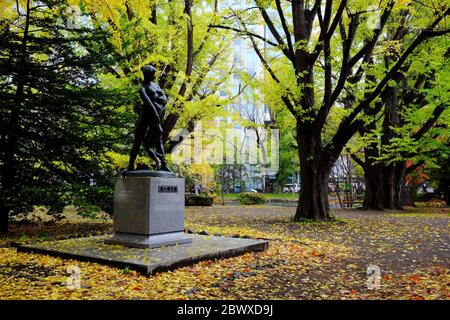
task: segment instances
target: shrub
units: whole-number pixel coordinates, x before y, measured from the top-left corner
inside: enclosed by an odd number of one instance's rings
[[[185,205],[188,206],[212,206],[213,204],[213,197],[209,196],[202,196],[190,195],[186,195],[185,198]]]
[[[240,193],[238,197],[239,200],[242,205],[252,205],[263,204],[267,201],[266,200],[263,195],[256,193],[248,192],[246,193]]]

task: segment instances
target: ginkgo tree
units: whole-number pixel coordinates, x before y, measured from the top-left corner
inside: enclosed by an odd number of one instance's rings
[[[450,31],[445,23],[450,11],[448,4],[431,1],[399,1],[389,0],[379,1],[321,0],[309,1],[255,0],[245,2],[247,6],[230,7],[230,14],[235,18],[222,20],[215,28],[233,31],[248,38],[266,70],[283,103],[296,120],[296,135],[300,162],[301,184],[300,198],[295,219],[330,220],[330,214],[327,196],[327,183],[331,168],[348,141],[369,121],[374,121],[375,116],[383,109],[383,101],[390,87],[402,81],[404,71],[409,69],[411,62],[407,59],[425,43],[431,39],[446,34]],[[381,58],[383,51],[389,49],[389,28],[399,28],[399,13],[406,7],[412,12],[407,22],[410,27],[404,46],[397,53],[397,57],[388,65],[383,68],[374,68],[372,62]],[[341,112],[341,118],[333,133],[323,134],[327,129],[329,115]],[[271,37],[260,34],[252,28],[255,23],[265,25]],[[279,64],[288,65],[287,74],[284,67],[280,73]],[[349,96],[351,101],[345,101]]]
[[[364,205],[365,209],[400,209],[403,204],[411,205],[414,197],[410,195],[405,183],[405,175],[412,172],[417,167],[425,164],[429,167],[436,166],[437,155],[448,148],[449,135],[450,89],[448,81],[450,66],[448,59],[450,52],[450,46],[446,36],[422,46],[421,50],[410,56],[411,64],[409,70],[404,72],[404,77],[398,85],[389,87],[384,103],[383,111],[380,115],[379,120],[371,122],[360,131],[362,144],[364,148],[364,160],[353,154],[353,158],[362,166],[365,172],[366,190]],[[384,63],[395,55],[395,51],[385,54]],[[412,165],[406,168],[406,160],[412,160]],[[397,36],[408,33],[406,28],[403,32],[398,32]],[[357,143],[354,147],[359,150],[362,145]]]
[[[109,30],[113,35],[111,40],[116,49],[114,55],[117,63],[103,78],[105,85],[124,89],[130,105],[139,104],[136,88],[141,78],[140,67],[145,64],[153,64],[158,68],[157,80],[169,97],[168,112],[162,123],[167,152],[171,152],[179,140],[170,141],[173,131],[177,126],[191,132],[194,128],[195,121],[210,120],[223,113],[223,106],[235,97],[221,97],[217,92],[229,87],[229,81],[235,66],[230,61],[230,52],[234,38],[232,33],[219,32],[209,26],[220,18],[219,0],[197,1],[192,0],[174,1],[152,1],[124,0],[111,1],[99,0],[70,0],[75,5],[79,5],[81,10],[88,13],[96,28]]]

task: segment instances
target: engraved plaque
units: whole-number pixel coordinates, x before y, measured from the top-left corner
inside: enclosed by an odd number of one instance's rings
[[[158,192],[161,193],[176,193],[178,192],[178,188],[177,186],[161,185],[159,186],[158,187]]]

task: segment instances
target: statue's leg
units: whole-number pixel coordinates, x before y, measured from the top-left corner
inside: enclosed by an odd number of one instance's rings
[[[160,165],[160,161],[158,156],[154,150],[152,148],[152,136],[150,130],[149,130],[144,140],[143,144],[146,151],[150,157],[156,164],[156,165],[159,170]]]
[[[155,145],[156,151],[161,162],[161,166],[160,169],[164,171],[170,171],[167,166],[167,162],[165,158],[165,154],[163,142],[162,137],[162,132],[158,132],[157,136],[156,134]]]
[[[140,147],[145,137],[146,132],[148,127],[148,124],[145,118],[145,114],[144,116],[142,111],[141,113],[136,124],[134,139],[133,145],[131,149],[128,167],[128,170],[134,170],[135,162],[136,159],[139,152]]]

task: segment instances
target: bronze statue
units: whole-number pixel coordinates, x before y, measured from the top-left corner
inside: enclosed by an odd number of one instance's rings
[[[161,122],[164,117],[167,102],[167,98],[160,86],[154,82],[156,70],[152,65],[146,65],[141,68],[144,77],[143,84],[139,91],[143,103],[141,107],[135,129],[134,142],[131,150],[128,168],[128,172],[134,170],[136,158],[139,152],[141,144],[143,145],[150,158],[155,161],[158,170],[166,171],[170,171],[167,166],[162,138],[162,129]]]

